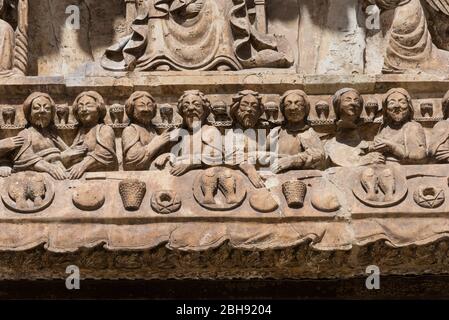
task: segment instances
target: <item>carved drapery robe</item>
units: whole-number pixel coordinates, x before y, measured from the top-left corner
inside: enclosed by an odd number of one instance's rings
[[[394,130],[387,126],[382,127],[377,136],[383,139],[389,140],[404,147],[405,153],[405,158],[399,158],[391,153],[385,154],[387,162],[406,164],[420,164],[426,159],[427,151],[427,146],[425,133],[423,127],[418,123],[414,121],[405,123],[399,130]]]
[[[202,130],[192,134],[184,135],[180,141],[172,150],[176,158],[174,162],[178,163],[212,166],[218,166],[223,164],[223,138],[219,130],[215,127],[209,125],[205,125],[200,129]]]
[[[9,23],[5,21],[0,19],[0,72],[11,70],[13,68],[14,48],[15,34],[13,29]]]
[[[304,154],[307,159],[301,169],[319,169],[324,165],[325,153],[323,146],[319,137],[313,129],[307,126],[297,132],[290,132],[286,128],[279,127],[272,129],[269,136],[270,152],[272,154],[277,158],[282,158],[301,155],[299,154]]]
[[[354,129],[342,140],[337,132],[337,136],[331,139],[325,143],[325,148],[326,154],[330,161],[332,165],[342,167],[354,167],[364,165],[362,158],[366,153],[366,151],[369,147],[369,142],[363,139],[359,134],[358,129]]]
[[[137,124],[131,124],[130,126],[124,129],[122,136],[122,140],[124,160],[123,162],[125,170],[149,170],[152,162],[156,157],[157,155],[149,156],[146,148],[157,134],[153,127],[147,128]]]
[[[447,33],[445,30],[449,24],[449,0],[398,0],[394,1],[388,0],[371,0],[384,10],[395,9],[393,21],[389,32],[387,38],[384,67],[384,71],[388,73],[395,72],[402,72],[406,70],[423,69],[438,69],[442,67],[438,60],[445,60],[449,59],[449,52],[441,51],[449,49]],[[444,66],[445,70],[449,70],[449,64]],[[428,19],[433,19],[430,25]],[[445,19],[447,22],[440,21]]]
[[[449,162],[449,120],[444,120],[446,121],[441,121],[437,123],[433,129],[432,133],[430,137],[429,142],[428,155],[433,158],[439,162],[445,162],[445,163]]]
[[[64,143],[52,130],[46,130],[41,132],[32,127],[23,130],[18,134],[25,139],[25,143],[16,153],[14,157],[14,169],[18,171],[33,170],[35,164],[43,160],[49,163],[61,162],[61,149]]]
[[[78,145],[82,143],[83,145],[87,146],[88,151],[86,157],[89,157],[95,160],[95,166],[90,167],[88,171],[113,171],[118,169],[118,161],[115,149],[115,135],[113,129],[107,125],[99,124],[94,127],[87,130],[85,128],[81,128],[78,132],[72,145]]]
[[[189,0],[146,0],[147,9],[135,19],[132,25],[132,33],[107,50],[102,60],[102,66],[109,70],[133,70],[144,71],[157,70],[160,66],[168,67],[172,70],[215,70],[221,67],[232,70],[259,67],[290,67],[294,61],[292,52],[285,38],[261,34],[252,27],[248,15],[246,0],[203,0],[203,6],[197,16],[189,19],[182,18],[179,14],[193,1]]]

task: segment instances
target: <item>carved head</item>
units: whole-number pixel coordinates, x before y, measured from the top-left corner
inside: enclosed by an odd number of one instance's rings
[[[354,89],[350,88],[345,88],[336,92],[333,98],[333,103],[337,119],[343,122],[348,123],[355,123],[359,120],[363,110],[364,101],[362,97],[358,91]]]
[[[281,111],[287,121],[295,123],[300,122],[305,120],[309,114],[310,110],[310,103],[307,95],[304,91],[300,90],[292,90],[284,93],[284,94],[281,98]]]
[[[26,120],[34,126],[42,128],[47,128],[52,122],[54,116],[55,110],[55,104],[52,98],[48,94],[39,92],[35,92],[30,95],[25,101],[23,105],[23,110]]]
[[[197,90],[193,90],[189,91],[186,91],[181,97],[178,102],[178,110],[179,114],[183,117],[184,122],[188,129],[193,129],[196,123],[204,124],[211,111],[211,106],[210,102],[205,95],[201,92]]]
[[[154,99],[152,95],[147,92],[141,91],[137,91],[132,94],[129,98],[126,103],[126,112],[128,117],[134,122],[144,125],[150,125],[152,120],[156,115],[157,110],[157,106]]]
[[[383,108],[384,122],[392,124],[401,124],[412,120],[414,114],[412,100],[410,95],[405,89],[399,88],[395,88],[388,91],[385,95],[383,99]]]
[[[102,96],[98,93],[94,91],[86,91],[78,95],[75,100],[73,106],[73,110],[75,118],[84,126],[92,126],[97,124],[103,121],[106,115],[106,109],[104,100]]]
[[[449,116],[449,91],[448,91],[443,98],[442,103],[442,108],[444,117],[446,120]]]
[[[244,128],[251,128],[255,127],[260,118],[264,112],[264,108],[261,102],[261,97],[258,92],[253,91],[249,90],[243,90],[245,91],[240,91],[237,95],[233,97],[233,103],[231,107],[231,118]]]

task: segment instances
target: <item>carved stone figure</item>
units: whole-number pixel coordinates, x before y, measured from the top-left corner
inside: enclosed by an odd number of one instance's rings
[[[124,170],[148,170],[153,162],[161,152],[166,145],[170,142],[170,133],[167,132],[160,135],[157,134],[152,124],[152,121],[156,115],[157,111],[157,106],[153,97],[148,92],[137,91],[130,96],[126,103],[126,113],[133,123],[123,130],[122,141],[124,160]]]
[[[61,149],[64,149],[65,143],[56,134],[53,126],[53,122],[55,111],[55,104],[52,98],[46,93],[35,92],[26,99],[23,105],[23,111],[26,119],[30,126],[19,133],[19,135],[24,141],[22,147],[14,154],[14,170],[19,171],[24,171],[28,170],[48,173],[55,179],[62,180],[66,178],[65,168],[63,162],[74,156],[68,152],[61,153]]]
[[[178,102],[178,113],[182,116],[186,133],[174,149],[174,154],[170,155],[165,155],[157,160],[157,166],[161,167],[171,156],[171,162],[172,166],[170,173],[176,176],[181,176],[189,171],[207,166],[212,166],[221,165],[223,162],[222,139],[221,134],[217,128],[206,124],[206,121],[211,111],[211,107],[210,102],[204,94],[197,90],[191,90],[185,92],[180,98]]]
[[[271,131],[269,140],[271,145],[270,151],[274,153],[275,160],[271,167],[272,172],[277,173],[288,170],[295,169],[308,169],[321,168],[325,160],[325,154],[323,146],[316,132],[308,125],[307,120],[310,110],[310,103],[308,97],[304,91],[300,90],[293,90],[285,93],[281,98],[281,112],[286,120],[284,126],[275,128]]]
[[[387,161],[397,162],[405,164],[415,163],[423,163],[426,159],[427,153],[426,138],[424,130],[420,124],[412,120],[414,114],[411,96],[406,90],[399,88],[388,90],[383,99],[383,123],[378,134],[375,138],[374,143],[370,145],[369,150],[373,152],[378,152],[384,155]]]
[[[256,30],[250,20],[248,11],[255,5],[247,0],[145,0],[140,7],[131,27],[132,33],[107,50],[102,60],[102,66],[109,70],[137,70],[141,71],[156,70],[237,70],[245,68],[266,67],[277,67],[281,68],[290,67],[294,61],[291,50],[285,38],[262,33]]]
[[[113,129],[103,123],[106,113],[106,108],[103,98],[97,92],[91,91],[80,93],[76,98],[73,105],[73,110],[76,120],[81,124],[71,148],[73,150],[83,151],[80,157],[73,158],[66,162],[69,171],[68,178],[73,179],[79,179],[85,172],[92,171],[115,171],[118,167],[118,161],[115,149],[115,135]]]
[[[333,98],[333,103],[337,119],[337,129],[336,136],[330,140],[326,142],[325,147],[326,153],[332,165],[344,167],[362,166],[381,163],[385,163],[385,157],[379,152],[371,152],[369,149],[370,144],[362,135],[363,131],[360,130],[361,120],[360,116],[363,110],[364,100],[358,91],[350,88],[345,88],[338,91]]]
[[[377,4],[386,14],[393,9],[394,13],[390,28],[387,33],[384,72],[416,72],[416,70],[447,73],[449,69],[449,64],[440,62],[447,62],[449,58],[449,50],[447,29],[449,26],[449,0],[370,0],[369,2]]]
[[[429,143],[428,152],[429,156],[436,160],[438,162],[445,163],[449,162],[449,119],[449,90],[444,97],[442,102],[443,114],[445,120],[438,122],[433,129],[432,133],[429,136]]]
[[[261,102],[261,97],[258,92],[247,90],[239,92],[233,99],[233,103],[230,111],[230,115],[234,122],[234,130],[230,130],[226,135],[225,140],[226,145],[230,144],[234,147],[231,151],[226,150],[225,159],[227,163],[231,163],[239,168],[249,179],[256,188],[264,188],[264,181],[258,172],[256,166],[259,160],[256,153],[257,147],[257,134],[246,134],[244,131],[258,128],[260,119],[264,112],[264,108]]]
[[[23,75],[27,72],[28,64],[28,0],[0,0],[0,76]],[[16,25],[14,31],[13,24],[8,20],[14,20]],[[10,14],[13,10],[14,14]],[[14,18],[10,19],[12,15]]]

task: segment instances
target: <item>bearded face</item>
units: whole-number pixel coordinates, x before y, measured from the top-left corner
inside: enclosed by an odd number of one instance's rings
[[[37,97],[33,102],[31,108],[30,120],[33,125],[40,128],[47,128],[51,123],[53,117],[54,107],[49,99],[45,97]]]
[[[247,95],[242,98],[240,102],[239,106],[236,112],[236,119],[240,125],[244,128],[251,128],[255,127],[261,115],[260,103],[256,97],[252,95]]]
[[[183,115],[184,121],[188,129],[191,130],[198,124],[202,125],[205,119],[205,113],[203,100],[199,96],[191,94],[186,96],[182,101],[180,108]]]
[[[134,119],[135,119],[140,123],[144,125],[150,125],[152,121],[156,114],[156,106],[152,99],[146,96],[143,96],[143,97],[136,99],[134,107]]]
[[[394,93],[388,97],[387,102],[386,112],[387,116],[391,122],[398,124],[406,122],[410,115],[409,103],[406,97],[400,93]]]
[[[360,116],[362,112],[362,105],[361,98],[355,91],[350,91],[345,93],[341,96],[340,109],[340,120],[350,123],[354,123]]]

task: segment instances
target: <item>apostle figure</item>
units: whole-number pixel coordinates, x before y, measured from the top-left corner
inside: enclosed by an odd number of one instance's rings
[[[269,141],[272,147],[270,151],[275,153],[276,158],[274,162],[271,166],[272,172],[277,173],[288,170],[295,169],[316,169],[322,168],[325,158],[325,154],[323,146],[318,135],[307,123],[307,119],[310,109],[310,103],[308,97],[304,91],[300,90],[293,90],[285,92],[281,99],[281,111],[285,119],[285,124],[281,127],[274,128],[271,132]]]
[[[449,161],[449,104],[449,90],[444,97],[442,103],[444,118],[445,120],[438,122],[433,129],[429,141],[429,145],[428,152],[430,157],[441,163],[448,163]]]
[[[105,69],[118,71],[185,70],[239,70],[244,68],[267,67],[290,67],[294,61],[291,49],[283,37],[259,33],[251,24],[248,14],[248,0],[145,0],[139,8],[138,13],[131,26],[132,32],[106,51],[102,60],[102,65]]]
[[[24,171],[28,170],[48,173],[55,179],[62,180],[66,178],[65,168],[63,164],[64,158],[69,158],[76,155],[67,152],[61,155],[61,149],[64,149],[64,142],[55,133],[52,122],[54,117],[55,109],[55,104],[52,98],[46,93],[35,92],[28,97],[23,105],[23,111],[27,121],[30,126],[19,133],[19,137],[23,138],[24,142],[22,146],[16,153],[14,157],[14,170],[19,171]]]
[[[182,138],[172,150],[170,161],[172,166],[170,173],[175,176],[180,176],[192,170],[209,166],[215,166],[223,164],[222,139],[221,132],[216,128],[205,123],[211,111],[210,102],[204,94],[197,90],[185,91],[178,101],[178,111],[183,119],[184,134],[180,137]],[[167,155],[158,158],[156,165],[160,167],[168,160]]]
[[[379,152],[372,152],[368,150],[370,145],[366,138],[362,136],[362,130],[360,130],[361,120],[360,116],[363,110],[364,102],[363,98],[357,90],[349,88],[345,88],[336,92],[333,98],[333,104],[337,118],[337,129],[336,136],[330,140],[325,145],[326,153],[330,161],[333,166],[349,167],[358,166],[364,166],[372,164],[380,164],[385,163],[385,157]]]
[[[233,99],[230,114],[234,122],[234,129],[226,133],[225,140],[225,159],[226,163],[238,167],[249,179],[256,188],[264,188],[264,181],[256,169],[260,164],[260,156],[266,152],[266,140],[263,144],[258,140],[259,136],[256,130],[259,128],[259,122],[261,117],[264,112],[264,108],[261,102],[262,99],[258,92],[250,90],[245,90],[239,92]]]
[[[370,151],[382,153],[388,162],[398,162],[402,164],[418,164],[423,163],[426,159],[427,153],[426,138],[424,130],[421,125],[413,120],[414,111],[411,96],[405,89],[399,88],[395,88],[388,91],[383,98],[383,124],[375,138],[374,143],[369,147]]]
[[[85,156],[74,161],[70,161],[67,165],[70,179],[80,179],[85,172],[94,171],[112,171],[118,169],[118,162],[115,149],[115,135],[113,129],[103,123],[106,113],[106,109],[104,101],[101,95],[93,91],[88,91],[82,93],[76,97],[73,107],[73,111],[76,119],[80,123],[80,127],[73,143],[72,148],[79,147],[83,148],[86,152]]]
[[[122,140],[124,159],[124,170],[149,170],[153,161],[170,141],[170,133],[166,132],[160,135],[157,134],[152,124],[153,119],[157,113],[157,106],[153,97],[149,93],[141,91],[137,91],[130,96],[126,103],[126,112],[132,123],[129,127],[125,128],[122,135]]]

